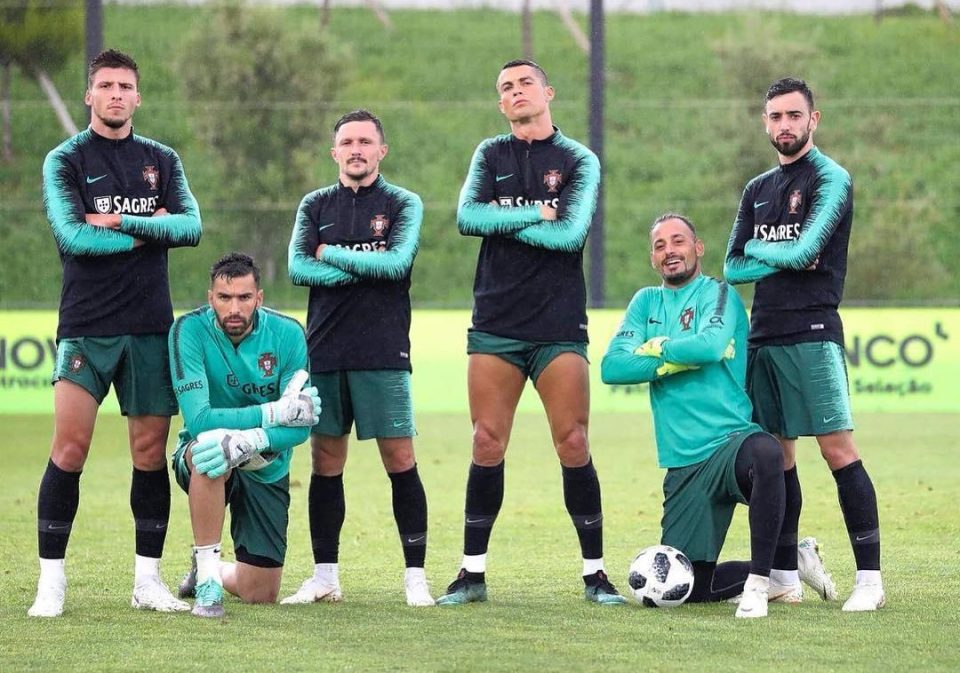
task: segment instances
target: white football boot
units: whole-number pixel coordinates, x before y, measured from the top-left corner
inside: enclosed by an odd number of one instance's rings
[[[434,606],[435,602],[430,592],[423,568],[408,567],[405,571],[404,583],[405,587],[407,605],[413,607],[421,607]]]

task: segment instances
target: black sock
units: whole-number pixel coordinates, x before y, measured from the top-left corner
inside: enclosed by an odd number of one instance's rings
[[[738,485],[749,503],[749,523],[751,546],[750,572],[768,578],[774,558],[783,520],[785,485],[782,448],[775,438],[766,433],[759,432],[750,435],[742,444],[736,458],[735,468]]]
[[[857,570],[880,570],[880,541],[879,520],[876,493],[871,480],[860,459],[833,472],[837,487],[840,505],[853,549]]]
[[[796,466],[789,470],[785,470],[783,475],[785,490],[784,515],[775,553],[772,567],[781,570],[798,570],[797,552],[799,520],[802,507],[802,493]]]
[[[311,478],[308,497],[308,513],[313,554],[315,563],[338,563],[339,539],[345,516],[345,500],[342,474],[331,477],[313,474]]]
[[[135,541],[136,554],[145,557],[158,558],[162,556],[170,513],[170,484],[168,471],[165,466],[159,470],[145,471],[133,468],[130,492],[130,505],[135,521]]]
[[[485,554],[487,551],[492,528],[502,505],[504,494],[504,474],[505,461],[489,468],[471,463],[469,471],[466,492],[464,538],[464,555],[471,556]]]
[[[415,464],[411,469],[398,473],[388,473],[392,486],[392,497],[393,511],[401,541],[406,567],[424,568],[427,534],[427,503],[424,489]]]
[[[741,594],[748,575],[750,571],[750,563],[745,561],[730,561],[718,564],[714,562],[697,561],[693,563],[695,580],[693,590],[686,603],[720,602]]]
[[[583,559],[600,559],[603,555],[603,540],[601,495],[599,481],[591,459],[585,466],[573,468],[562,466],[563,487],[565,506],[574,524],[579,540]]]
[[[38,541],[39,557],[47,559],[64,559],[72,526],[79,504],[79,484],[81,472],[65,472],[58,467],[49,459],[39,487],[37,512],[38,522]]]

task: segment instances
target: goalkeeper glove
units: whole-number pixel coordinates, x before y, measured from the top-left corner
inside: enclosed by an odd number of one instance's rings
[[[213,479],[220,477],[229,470],[239,466],[261,451],[269,447],[269,440],[264,430],[260,428],[245,430],[233,430],[217,429],[199,433],[192,449],[193,464],[196,471]]]
[[[699,369],[699,366],[691,365],[686,365],[670,362],[665,362],[655,370],[658,376],[667,376],[686,371]]]
[[[295,427],[310,427],[318,423],[321,410],[321,401],[316,387],[302,388],[309,381],[309,373],[301,369],[296,372],[284,390],[279,400],[261,404],[261,427],[270,428],[278,426]]]
[[[635,355],[644,356],[648,356],[658,358],[662,357],[662,344],[670,338],[662,335],[648,340],[637,348],[634,352]]]
[[[735,343],[735,339],[731,338],[729,343],[724,351],[723,356],[724,359],[734,359],[736,355]]]

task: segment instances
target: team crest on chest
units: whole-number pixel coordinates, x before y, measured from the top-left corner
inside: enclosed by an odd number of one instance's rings
[[[791,214],[798,214],[800,206],[802,205],[802,194],[800,190],[794,190],[790,195],[788,203],[789,210],[788,213]]]
[[[101,196],[94,199],[94,205],[98,213],[103,214],[109,214],[111,209],[111,198],[108,196]]]
[[[563,181],[563,177],[559,170],[548,170],[543,177],[543,182],[547,189],[547,192],[552,193],[558,192]]]
[[[679,322],[683,331],[688,331],[691,327],[692,322],[694,318],[694,309],[691,307],[687,307],[681,314],[679,318]]]
[[[374,237],[383,238],[390,227],[390,220],[383,214],[377,214],[370,222],[370,228]]]
[[[158,189],[160,176],[158,169],[152,165],[150,166],[145,166],[142,173],[144,181],[147,183],[151,190],[155,191]]]
[[[258,366],[264,376],[269,377],[274,374],[277,363],[277,356],[270,352],[260,354],[258,361]]]

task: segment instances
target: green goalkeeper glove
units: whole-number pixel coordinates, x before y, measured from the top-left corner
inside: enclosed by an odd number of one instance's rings
[[[650,339],[635,349],[634,353],[635,355],[659,358],[662,356],[662,346],[665,341],[669,340],[669,337],[663,336],[658,336]]]
[[[191,451],[195,470],[215,480],[229,470],[240,466],[261,451],[269,447],[269,440],[264,430],[260,428],[245,430],[231,430],[219,429],[202,432],[198,435]]]
[[[670,362],[665,362],[655,370],[658,376],[667,376],[686,371],[699,369],[699,366],[691,365],[686,365]]]
[[[261,404],[261,427],[268,428],[279,426],[292,427],[311,427],[318,422],[321,411],[321,401],[316,387],[303,387],[309,380],[309,373],[301,369],[296,372],[284,390],[279,400],[272,402]]]

